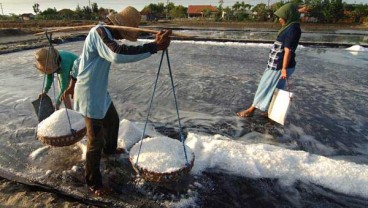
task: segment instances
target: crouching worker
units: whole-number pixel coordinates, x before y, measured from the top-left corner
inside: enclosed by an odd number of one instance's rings
[[[148,43],[138,46],[129,46],[122,43],[118,43],[115,39],[125,39],[131,41],[136,41],[139,34],[138,32],[125,31],[110,27],[108,25],[135,27],[140,26],[141,14],[134,8],[129,6],[116,14],[110,14],[103,24],[97,25],[90,30],[83,47],[83,51],[80,57],[80,63],[76,80],[72,81],[64,96],[74,93],[74,109],[84,115],[87,131],[87,151],[85,169],[85,179],[89,188],[94,194],[99,196],[105,193],[106,190],[103,185],[100,169],[101,152],[108,155],[115,154],[121,154],[125,150],[117,148],[117,144],[119,128],[119,117],[110,96],[108,92],[108,79],[111,63],[122,63],[135,62],[147,58],[161,50],[165,50],[169,46],[171,31],[162,31],[157,34],[154,42]]]
[[[54,79],[54,74],[56,73],[58,77],[59,83],[60,91],[56,98],[55,108],[59,109],[62,99],[62,95],[69,85],[70,75],[74,62],[78,57],[78,56],[70,52],[66,51],[58,50],[52,47],[50,48],[44,48],[37,50],[35,54],[36,62],[36,67],[41,73],[46,74],[46,83],[44,87],[43,93],[48,93],[53,83]],[[64,100],[65,107],[71,109],[71,102],[69,98]]]

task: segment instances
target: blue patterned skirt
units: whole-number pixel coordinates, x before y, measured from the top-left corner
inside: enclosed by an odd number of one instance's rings
[[[280,79],[281,75],[281,70],[275,70],[269,69],[267,68],[264,72],[261,79],[256,92],[253,103],[253,106],[258,109],[262,111],[267,111],[271,100],[273,95],[273,93],[276,88],[280,89],[284,89],[284,88],[286,84],[286,80],[284,79]],[[292,75],[295,70],[295,67],[291,68],[287,68],[287,74],[288,78]]]

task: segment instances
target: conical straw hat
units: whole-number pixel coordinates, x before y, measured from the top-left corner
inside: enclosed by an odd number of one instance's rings
[[[141,19],[141,15],[134,7],[128,6],[118,13],[115,14],[111,13],[107,16],[113,24],[116,25],[120,26],[137,27],[139,26]],[[133,41],[136,41],[138,36],[136,32],[126,31],[121,31],[122,34],[125,39]]]
[[[50,74],[58,70],[59,66],[58,62],[59,54],[57,50],[52,47],[50,51],[48,48],[42,48],[36,51],[35,55],[36,61],[36,68],[41,71],[41,72],[46,74]]]

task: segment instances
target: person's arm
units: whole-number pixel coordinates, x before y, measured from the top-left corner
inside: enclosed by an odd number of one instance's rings
[[[57,109],[61,104],[62,100],[62,97],[64,93],[68,87],[69,79],[70,79],[69,70],[63,69],[59,69],[62,70],[60,75],[59,77],[60,91],[57,97],[56,104]]]
[[[283,66],[282,64],[281,75],[281,79],[286,79],[287,77],[287,70],[291,59],[292,53],[290,48],[286,47],[284,49]]]
[[[62,96],[62,100],[67,100],[69,98],[69,94],[72,99],[74,98],[74,89],[77,79],[79,68],[81,57],[79,57],[74,61],[72,69],[70,72],[70,80],[68,88],[65,91]]]
[[[291,63],[290,63],[292,59],[293,53],[295,53],[296,48],[298,44],[300,38],[301,32],[299,28],[300,27],[295,27],[291,26],[294,28],[291,28],[291,29],[286,36],[284,44],[284,54],[282,66],[281,71],[281,79],[286,79],[287,77],[287,70],[289,67]]]
[[[138,61],[147,58],[152,54],[157,53],[158,50],[162,50],[167,48],[170,42],[169,33],[171,34],[171,31],[166,33],[163,39],[164,33],[160,32],[160,39],[161,43],[156,40],[153,42],[144,44],[139,46],[132,46],[124,44],[120,44],[113,39],[110,38],[106,30],[108,30],[104,27],[100,27],[96,29],[96,39],[95,37],[96,44],[96,48],[99,54],[99,56],[111,62],[118,63],[126,63]]]
[[[75,77],[70,76],[70,80],[68,88],[66,89],[62,95],[62,100],[69,101],[70,105],[70,109],[71,107],[71,102],[70,104],[69,94],[72,99],[74,98],[74,90],[77,79],[73,78]]]
[[[72,69],[70,73],[70,76],[76,80],[77,78],[78,73],[79,69],[79,65],[80,63],[81,57],[79,57],[74,61]]]
[[[53,74],[50,74],[46,75],[46,85],[45,83],[44,93],[48,93],[48,92],[50,89],[53,82]]]

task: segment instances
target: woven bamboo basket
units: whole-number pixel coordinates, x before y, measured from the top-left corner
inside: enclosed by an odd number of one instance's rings
[[[182,145],[180,141],[167,137],[155,137],[145,139],[142,146],[141,147],[140,142],[137,143],[130,149],[129,160],[133,168],[137,173],[140,177],[149,182],[164,183],[168,183],[178,181],[190,172],[193,166],[195,157],[193,151],[187,146],[185,148],[188,160],[188,163],[184,163],[184,153]],[[142,155],[140,158],[138,154]],[[143,148],[140,150],[138,149]]]
[[[86,134],[86,128],[84,128],[77,131],[73,134],[71,133],[67,135],[62,136],[54,137],[45,136],[37,134],[37,137],[43,144],[57,147],[61,147],[68,146],[74,144],[82,139]]]
[[[190,172],[193,166],[194,162],[194,155],[193,153],[193,158],[188,165],[176,171],[170,172],[166,172],[162,173],[150,171],[141,167],[139,167],[139,162],[137,166],[135,164],[130,157],[130,161],[134,170],[138,173],[140,177],[142,177],[145,181],[159,183],[168,183],[178,181],[185,176]]]

